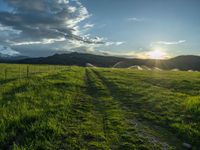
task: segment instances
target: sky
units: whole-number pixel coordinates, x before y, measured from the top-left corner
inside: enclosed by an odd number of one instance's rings
[[[22,55],[34,57],[51,55],[55,53],[70,52],[79,52],[106,55],[111,55],[127,57],[150,58],[159,58],[163,59],[180,55],[200,55],[200,0],[33,0],[0,0],[0,54],[5,55]]]

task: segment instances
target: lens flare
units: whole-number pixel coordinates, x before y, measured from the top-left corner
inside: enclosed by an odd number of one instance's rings
[[[147,54],[150,59],[163,59],[167,58],[167,54],[164,52],[158,49],[153,51],[148,52],[148,54]]]

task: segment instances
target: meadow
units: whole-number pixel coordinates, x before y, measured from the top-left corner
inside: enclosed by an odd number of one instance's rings
[[[0,150],[8,149],[19,150],[53,150],[57,149],[76,150],[80,149],[101,150],[117,149],[124,150],[161,150],[176,149],[180,150],[189,149],[198,150],[200,146],[200,72],[170,71],[143,71],[127,69],[95,68],[88,68],[73,66],[33,65],[5,64],[0,64]]]

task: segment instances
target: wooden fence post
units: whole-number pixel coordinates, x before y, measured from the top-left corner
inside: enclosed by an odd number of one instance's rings
[[[27,78],[29,78],[29,66],[27,66]]]
[[[21,79],[21,66],[19,64],[19,79]]]
[[[5,68],[4,72],[5,70],[5,80],[7,80],[7,68]]]

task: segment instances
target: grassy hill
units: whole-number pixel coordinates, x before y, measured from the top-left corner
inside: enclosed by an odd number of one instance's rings
[[[0,64],[0,149],[53,149],[115,149],[130,150],[134,149],[143,150],[176,149],[184,150],[188,146],[192,146],[192,149],[197,150],[200,146],[200,73],[179,71],[175,72],[165,71],[142,71],[126,69],[91,68],[43,65],[16,65]]]

